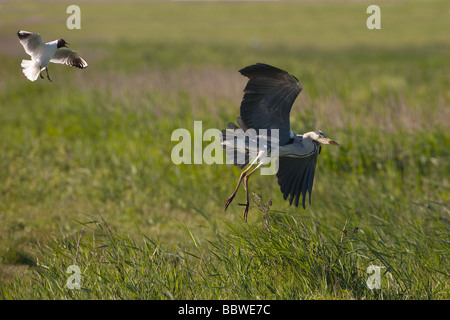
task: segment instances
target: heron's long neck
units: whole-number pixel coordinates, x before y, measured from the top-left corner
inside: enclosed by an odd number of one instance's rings
[[[280,149],[280,156],[297,157],[303,157],[308,156],[314,152],[317,147],[314,141],[311,137],[303,135],[303,136],[299,135],[294,137],[293,142],[284,146]]]
[[[319,145],[317,144],[319,143],[315,140],[310,132],[309,132],[304,134],[301,136],[299,136],[297,137],[301,139],[301,143],[307,148],[310,148],[315,149],[315,146]]]
[[[314,140],[315,132],[306,132],[308,133],[304,133],[301,137],[304,139],[309,139]]]

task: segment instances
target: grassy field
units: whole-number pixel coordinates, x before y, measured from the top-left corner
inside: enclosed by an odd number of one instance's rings
[[[81,2],[81,30],[66,29],[67,7],[71,2],[7,2],[0,7],[0,284],[0,299],[449,299],[450,110],[449,7],[446,1],[380,2],[382,30],[369,30],[366,25],[368,2],[218,2],[173,2],[135,3]],[[193,133],[193,121],[202,121],[203,129],[222,128],[237,118],[245,80],[236,70],[259,61],[288,70],[302,81],[304,89],[293,106],[290,126],[299,134],[319,128],[342,146],[324,147],[318,161],[311,206],[305,209],[291,207],[282,197],[275,177],[256,175],[250,180],[252,202],[247,223],[242,220],[243,189],[226,212],[222,210],[239,177],[239,170],[229,165],[174,165],[171,160],[173,130],[184,127]],[[15,34],[20,29],[41,33],[45,42],[62,37],[90,63],[85,71],[60,65],[50,65],[52,81],[29,82],[21,72],[20,62],[27,57]],[[77,265],[82,273],[81,290],[67,288],[69,265]],[[381,289],[368,289],[368,266],[380,266]]]

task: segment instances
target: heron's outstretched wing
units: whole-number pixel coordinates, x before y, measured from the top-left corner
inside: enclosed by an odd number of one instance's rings
[[[279,129],[280,146],[288,143],[291,138],[291,133],[289,117],[292,106],[296,98],[303,88],[299,80],[287,72],[269,65],[260,63],[243,68],[239,72],[243,75],[250,78],[244,90],[244,96],[240,108],[240,117],[248,128],[258,129]]]
[[[309,192],[309,202],[311,205],[311,194],[313,185],[316,163],[321,147],[318,146],[317,151],[306,157],[295,157],[279,156],[279,168],[277,173],[278,181],[284,200],[290,195],[289,202],[291,206],[293,202],[297,208],[300,198],[300,194],[302,197],[302,204],[304,209],[305,207],[306,193]]]
[[[72,50],[67,48],[59,48],[55,53],[51,59],[50,62],[55,63],[65,64],[71,66],[77,67],[82,69],[87,67],[88,65],[87,63],[79,54]]]
[[[27,54],[31,56],[33,59],[41,54],[45,49],[45,45],[41,38],[39,34],[21,30],[17,32],[20,42],[24,48]]]

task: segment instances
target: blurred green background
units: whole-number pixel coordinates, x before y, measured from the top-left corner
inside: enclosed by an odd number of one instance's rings
[[[378,1],[381,11],[381,30],[369,30],[366,26],[368,1],[266,2],[118,2],[96,1],[77,2],[81,10],[81,30],[69,30],[66,26],[68,1],[4,2],[0,8],[0,244],[0,298],[77,298],[76,292],[63,290],[67,260],[79,259],[79,237],[87,222],[105,220],[115,234],[140,239],[142,234],[158,243],[157,247],[168,252],[184,252],[199,251],[189,269],[160,259],[160,265],[183,274],[172,288],[166,275],[161,275],[159,294],[120,284],[114,293],[86,288],[83,298],[387,298],[448,298],[450,109],[449,75],[450,71],[449,6],[446,1]],[[241,220],[243,189],[226,213],[222,209],[239,176],[239,170],[229,165],[173,165],[169,154],[176,143],[170,140],[173,129],[185,128],[193,132],[193,121],[203,121],[203,128],[225,128],[227,123],[236,119],[246,80],[237,70],[257,62],[272,64],[297,76],[305,87],[293,106],[290,125],[298,135],[318,128],[340,143],[340,148],[324,147],[317,164],[312,203],[307,209],[290,207],[281,194],[275,177],[255,175],[250,181],[250,190],[260,195],[263,203],[274,202],[268,214],[273,234],[287,235],[298,226],[299,237],[323,246],[325,260],[345,259],[333,253],[346,225],[359,228],[359,238],[352,238],[347,252],[357,252],[355,265],[345,269],[328,285],[329,278],[306,272],[299,274],[295,265],[318,254],[307,250],[304,257],[291,263],[283,277],[291,279],[287,288],[275,269],[283,264],[264,262],[270,251],[278,262],[289,250],[281,252],[271,242],[259,245],[267,250],[259,261],[270,279],[259,280],[260,272],[248,283],[230,281],[253,273],[236,270],[239,263],[219,259],[231,254],[219,238],[250,254],[235,258],[253,267],[255,247],[248,246],[257,238],[265,240],[267,223],[257,205],[252,202],[247,225]],[[40,79],[30,83],[21,72],[20,61],[28,58],[15,34],[20,29],[40,33],[44,41],[63,38],[90,63],[85,71],[51,63],[49,68],[53,83]],[[395,277],[397,286],[385,287],[384,296],[354,285],[336,285],[340,276],[364,281],[368,264],[383,264]],[[228,275],[222,284],[203,284],[214,271],[201,269],[206,260]],[[203,285],[186,292],[181,284],[198,281],[186,276],[187,269],[202,274]],[[97,231],[85,232],[88,261],[97,248],[92,240]],[[40,266],[48,258],[59,272],[51,275]],[[135,253],[109,245],[118,256],[131,258]],[[42,285],[32,292],[27,284],[38,278]],[[301,285],[309,281],[316,283],[308,289]]]

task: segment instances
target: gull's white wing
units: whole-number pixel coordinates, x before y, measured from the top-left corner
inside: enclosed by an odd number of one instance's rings
[[[41,38],[39,34],[21,30],[17,32],[20,42],[24,48],[27,54],[28,54],[34,59],[40,56],[45,49],[45,45]]]
[[[67,48],[59,48],[55,53],[51,59],[50,62],[55,63],[64,64],[82,69],[87,67],[89,65],[88,64],[79,54],[72,50]]]

